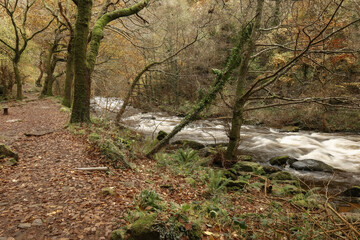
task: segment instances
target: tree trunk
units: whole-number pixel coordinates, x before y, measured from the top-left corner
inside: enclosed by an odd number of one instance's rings
[[[23,99],[22,88],[22,81],[18,64],[19,64],[20,58],[21,57],[15,57],[13,61],[13,65],[15,77],[15,79],[17,86],[17,100],[21,100]]]
[[[64,96],[62,104],[65,106],[70,108],[71,107],[72,97],[72,87],[74,76],[74,58],[72,44],[73,46],[73,37],[70,38],[72,39],[70,39],[67,51],[66,73],[65,83],[64,92]]]
[[[241,127],[243,123],[243,112],[244,106],[247,100],[247,96],[242,97],[245,91],[245,84],[248,73],[248,67],[251,56],[255,47],[255,44],[257,32],[260,26],[264,0],[257,0],[257,7],[254,27],[249,40],[244,50],[243,55],[243,60],[240,66],[239,75],[237,83],[234,108],[233,109],[233,114],[232,123],[229,135],[229,141],[225,157],[226,160],[233,160],[236,156],[236,151],[239,145],[240,137],[240,133]]]
[[[43,77],[44,72],[43,59],[43,55],[45,52],[46,51],[42,51],[40,55],[40,60],[38,68],[39,68],[40,74],[38,78],[35,83],[35,86],[38,87],[42,87],[41,81]]]
[[[50,46],[48,52],[48,54],[45,61],[45,67],[46,77],[44,81],[43,90],[42,88],[41,96],[52,96],[52,89],[49,88],[52,88],[51,82],[53,82],[53,76],[54,70],[52,61],[53,55],[53,46]]]
[[[74,43],[74,71],[75,75],[74,84],[74,98],[72,112],[70,121],[71,123],[82,122],[90,122],[90,104],[86,104],[90,102],[89,96],[90,90],[90,74],[89,70],[87,66],[86,58],[87,54],[87,46],[89,31],[89,24],[91,16],[92,0],[79,0],[77,7],[77,14],[74,33],[75,34]]]
[[[97,56],[99,51],[100,43],[103,37],[103,33],[104,29],[108,23],[118,18],[132,15],[137,13],[148,5],[149,0],[144,0],[130,7],[113,11],[105,14],[98,18],[91,32],[91,40],[89,46],[89,50],[87,53],[87,43],[89,32],[89,23],[91,16],[92,0],[79,0],[77,7],[77,17],[75,25],[74,54],[75,81],[74,88],[74,100],[70,122],[90,122],[90,107],[91,85],[91,74],[94,69]]]

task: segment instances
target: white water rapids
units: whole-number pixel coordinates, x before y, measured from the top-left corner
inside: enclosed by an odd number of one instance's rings
[[[334,133],[325,133],[305,131],[286,133],[273,128],[244,125],[241,130],[241,143],[239,149],[248,154],[254,156],[256,161],[263,162],[267,162],[271,157],[285,155],[293,157],[299,160],[308,159],[313,159],[321,161],[335,168],[351,173],[352,182],[360,181],[360,134]],[[180,117],[169,116],[164,113],[142,113],[130,107],[129,113],[123,117],[122,122],[130,128],[150,135],[155,136],[161,130],[168,132],[181,121]],[[197,141],[206,144],[222,143],[229,141],[226,132],[228,123],[217,120],[200,120],[189,125],[180,132],[176,136],[173,140],[185,139]],[[107,109],[116,112],[122,104],[121,100],[114,98],[107,98],[95,97],[92,101],[93,108],[98,112],[102,109]],[[299,173],[305,176],[309,174],[314,177],[314,173],[306,173]]]

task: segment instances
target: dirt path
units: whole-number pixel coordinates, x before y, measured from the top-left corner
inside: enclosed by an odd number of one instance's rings
[[[70,114],[59,111],[60,105],[48,99],[42,99],[19,104],[17,103],[10,106],[8,116],[0,115],[0,143],[6,143],[19,153],[19,165],[12,167],[0,167],[0,239],[109,239],[110,232],[126,222],[123,216],[133,207],[134,197],[143,189],[149,187],[149,182],[163,181],[156,174],[148,175],[146,169],[149,163],[138,164],[137,171],[119,170],[113,171],[113,175],[108,175],[103,172],[87,172],[74,170],[78,167],[93,166],[104,166],[100,159],[88,154],[89,143],[80,136],[76,136],[64,129]],[[103,187],[115,187],[117,194],[110,196],[105,196],[102,192]],[[44,135],[27,137],[23,133],[47,133]],[[187,199],[183,195],[180,199]]]

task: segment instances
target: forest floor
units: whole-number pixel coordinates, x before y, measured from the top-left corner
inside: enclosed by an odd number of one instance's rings
[[[149,167],[154,164],[147,160],[138,159],[136,171],[113,169],[110,175],[104,172],[91,172],[75,170],[79,167],[92,167],[104,166],[103,160],[91,151],[91,146],[83,136],[77,136],[68,131],[65,127],[69,119],[69,113],[60,111],[61,106],[52,99],[38,99],[33,95],[28,95],[26,102],[17,102],[9,103],[9,115],[0,115],[0,143],[5,143],[19,154],[18,165],[13,167],[0,167],[0,239],[108,239],[113,230],[126,223],[125,216],[134,206],[134,197],[151,185],[159,186],[165,184],[158,174],[147,174]],[[183,201],[196,199],[198,193],[186,191],[172,191],[172,197]],[[170,184],[177,186],[186,184],[182,177],[169,177]],[[114,187],[116,194],[108,196],[102,193],[102,189],[107,187]],[[25,136],[30,135],[42,135],[40,136]],[[166,196],[166,191],[162,190]]]
[[[79,126],[68,126],[70,112],[60,106],[59,99],[54,98],[38,99],[36,92],[27,91],[25,101],[1,103],[9,108],[9,115],[0,114],[0,144],[6,144],[19,154],[18,164],[14,166],[2,165],[0,159],[0,240],[45,239],[109,239],[113,230],[126,227],[143,215],[157,213],[158,220],[167,221],[173,217],[188,229],[194,227],[196,222],[200,223],[201,239],[337,239],[344,236],[360,236],[353,226],[360,227],[359,220],[352,225],[342,219],[335,221],[333,216],[329,217],[328,209],[320,206],[319,196],[311,191],[307,192],[299,188],[299,184],[294,180],[278,183],[270,180],[267,175],[258,176],[256,172],[243,175],[233,182],[242,185],[239,189],[226,191],[223,175],[217,173],[225,170],[202,164],[203,159],[199,158],[196,151],[179,149],[172,153],[162,153],[157,160],[146,159],[139,149],[146,142],[137,142],[122,135],[117,136],[103,127],[96,130],[96,124]],[[90,136],[99,137],[108,133],[119,142],[123,141],[126,146],[130,143],[135,151],[130,154],[132,169],[115,169],[90,139]],[[88,171],[78,170],[79,167],[99,167],[108,166],[111,171]],[[145,191],[154,193],[153,198],[140,198]],[[178,216],[185,216],[190,222],[182,221]],[[141,207],[141,200],[148,201],[145,206]],[[97,136],[91,129],[99,131]],[[184,160],[181,164],[178,157]]]

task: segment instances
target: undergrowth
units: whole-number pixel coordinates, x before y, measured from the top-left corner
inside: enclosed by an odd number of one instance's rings
[[[326,198],[318,193],[318,189],[303,189],[298,180],[271,180],[260,165],[253,167],[251,172],[243,172],[240,166],[229,169],[215,168],[211,166],[212,158],[216,153],[206,158],[200,157],[198,151],[190,149],[180,149],[159,153],[154,157],[157,162],[157,169],[149,169],[149,173],[162,175],[162,171],[169,171],[172,176],[182,176],[189,187],[201,190],[200,200],[192,201],[174,201],[171,197],[163,195],[154,189],[145,189],[133,199],[135,208],[128,212],[127,221],[134,224],[123,227],[122,232],[131,233],[131,227],[139,225],[139,220],[152,217],[151,228],[159,234],[162,239],[307,239],[359,239],[359,222],[352,222],[340,216]],[[89,142],[103,154],[109,163],[116,167],[134,167],[133,160],[144,148],[144,139],[139,135],[127,129],[117,129],[105,120],[96,119],[90,126],[69,125],[68,129],[77,135],[86,135]],[[178,188],[179,191],[187,191],[182,188]],[[148,140],[149,145],[153,144]]]

